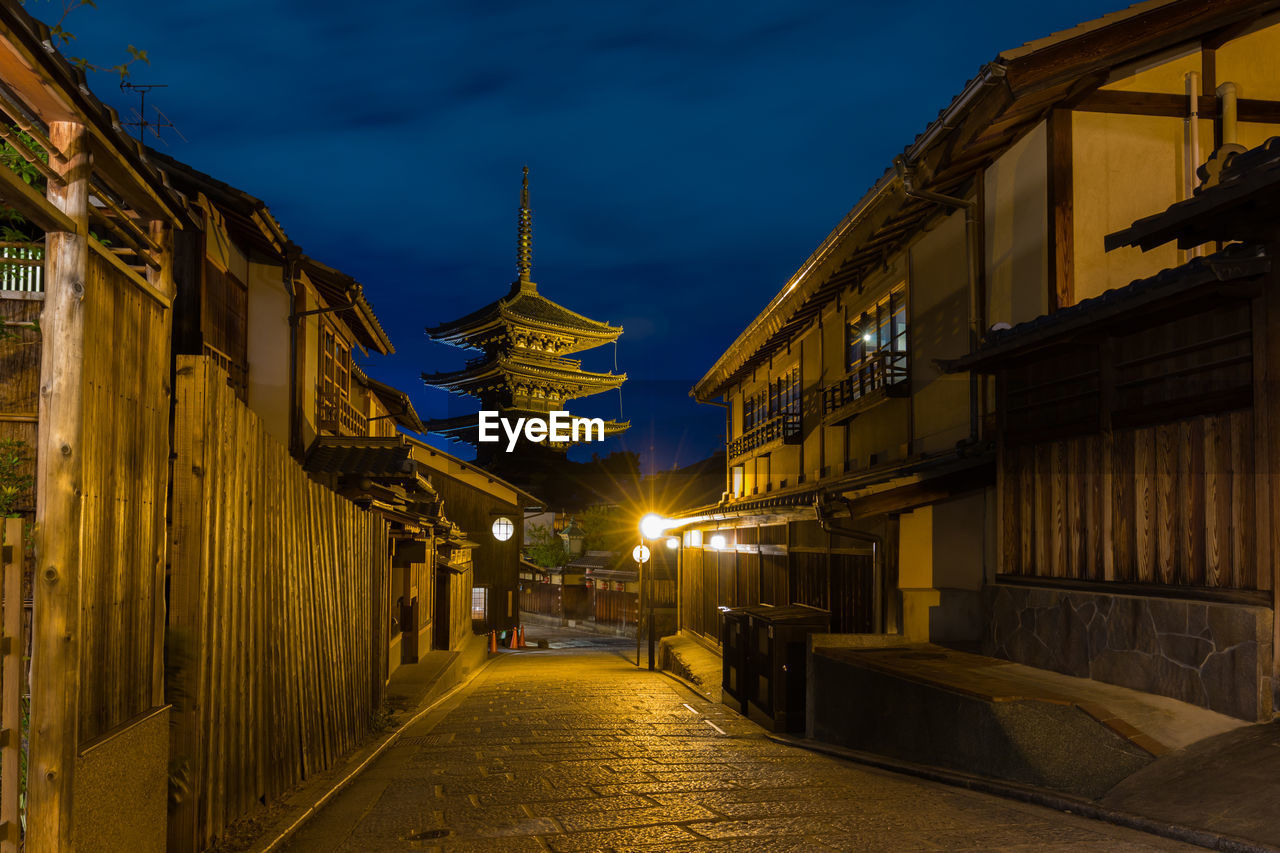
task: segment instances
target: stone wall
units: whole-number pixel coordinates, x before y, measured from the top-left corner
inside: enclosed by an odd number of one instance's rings
[[[1074,676],[1090,678],[1178,699],[1246,720],[1270,720],[1272,716],[1272,610],[1256,606],[994,584],[986,589],[987,632],[984,641],[984,654]]]

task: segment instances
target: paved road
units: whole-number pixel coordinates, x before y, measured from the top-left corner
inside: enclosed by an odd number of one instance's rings
[[[863,767],[773,743],[752,723],[699,697],[665,676],[634,669],[628,644],[601,642],[551,650],[503,653],[467,688],[419,723],[294,838],[290,851],[368,851],[417,850],[498,851],[669,850],[674,851],[907,850],[1082,850],[1137,851],[1189,849],[1170,841],[1048,810]]]

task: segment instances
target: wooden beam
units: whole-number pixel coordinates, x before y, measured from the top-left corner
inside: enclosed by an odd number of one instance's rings
[[[1160,116],[1175,118],[1189,118],[1188,99],[1185,94],[1098,90],[1084,97],[1077,103],[1076,108],[1081,111],[1131,115]],[[1280,101],[1257,99],[1241,99],[1237,102],[1239,121],[1263,123],[1280,123]],[[1201,95],[1198,104],[1198,113],[1201,118],[1217,118],[1220,113],[1219,99],[1213,95]],[[1205,80],[1203,84],[1203,92],[1213,91],[1209,85],[1211,81]]]
[[[0,197],[8,207],[12,207],[38,227],[47,232],[54,231],[76,231],[75,223],[9,168],[0,166]]]
[[[32,634],[30,743],[28,776],[29,814],[26,848],[30,853],[49,853],[70,847],[72,778],[78,746],[80,544],[83,470],[83,368],[85,337],[85,287],[88,271],[88,197],[91,166],[86,128],[76,122],[51,122],[50,139],[66,156],[65,187],[50,186],[49,199],[71,222],[73,229],[48,232],[46,256],[46,297],[41,326],[45,339],[58,344],[42,348],[40,410],[37,445],[36,571],[33,579],[34,615]]]
[[[1048,178],[1049,301],[1050,312],[1074,305],[1073,257],[1074,253],[1072,131],[1071,112],[1067,110],[1054,110],[1048,118]]]

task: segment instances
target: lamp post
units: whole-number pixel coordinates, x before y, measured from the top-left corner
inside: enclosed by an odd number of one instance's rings
[[[641,590],[646,612],[646,626],[648,653],[648,667],[650,671],[655,670],[655,632],[656,628],[653,601],[655,564],[650,563],[647,575],[648,584],[644,584],[644,572],[641,576]],[[642,564],[649,559],[651,553],[648,547],[644,544],[646,540],[655,541],[662,538],[667,527],[667,521],[655,513],[649,513],[642,518],[639,525],[641,544],[636,551],[644,550],[644,561],[637,552],[636,559]]]

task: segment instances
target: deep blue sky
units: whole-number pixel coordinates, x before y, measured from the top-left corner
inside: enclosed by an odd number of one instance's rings
[[[426,341],[422,326],[460,315],[504,294],[513,276],[520,167],[531,166],[535,278],[545,295],[589,316],[626,326],[618,351],[619,368],[631,377],[622,394],[632,433],[607,445],[646,453],[652,441],[660,467],[705,457],[722,443],[723,410],[693,403],[687,391],[907,144],[996,52],[1119,8],[1123,0],[1042,4],[1021,0],[990,2],[702,2],[614,4],[594,2],[331,2],[98,0],[99,8],[77,8],[65,23],[79,38],[66,52],[105,66],[123,60],[128,43],[149,51],[150,66],[134,66],[133,81],[169,84],[148,100],[163,109],[189,141],[170,136],[166,152],[263,199],[303,251],[361,279],[398,352],[365,365],[371,374],[409,391],[424,418],[462,410],[444,394],[421,385],[420,371],[457,368],[465,354]],[[91,79],[95,92],[127,116],[136,99],[123,96],[110,73]],[[579,402],[579,412],[617,416],[617,396]],[[61,0],[28,0],[27,10],[48,21],[60,15]],[[612,368],[612,348],[587,355],[588,367]]]

